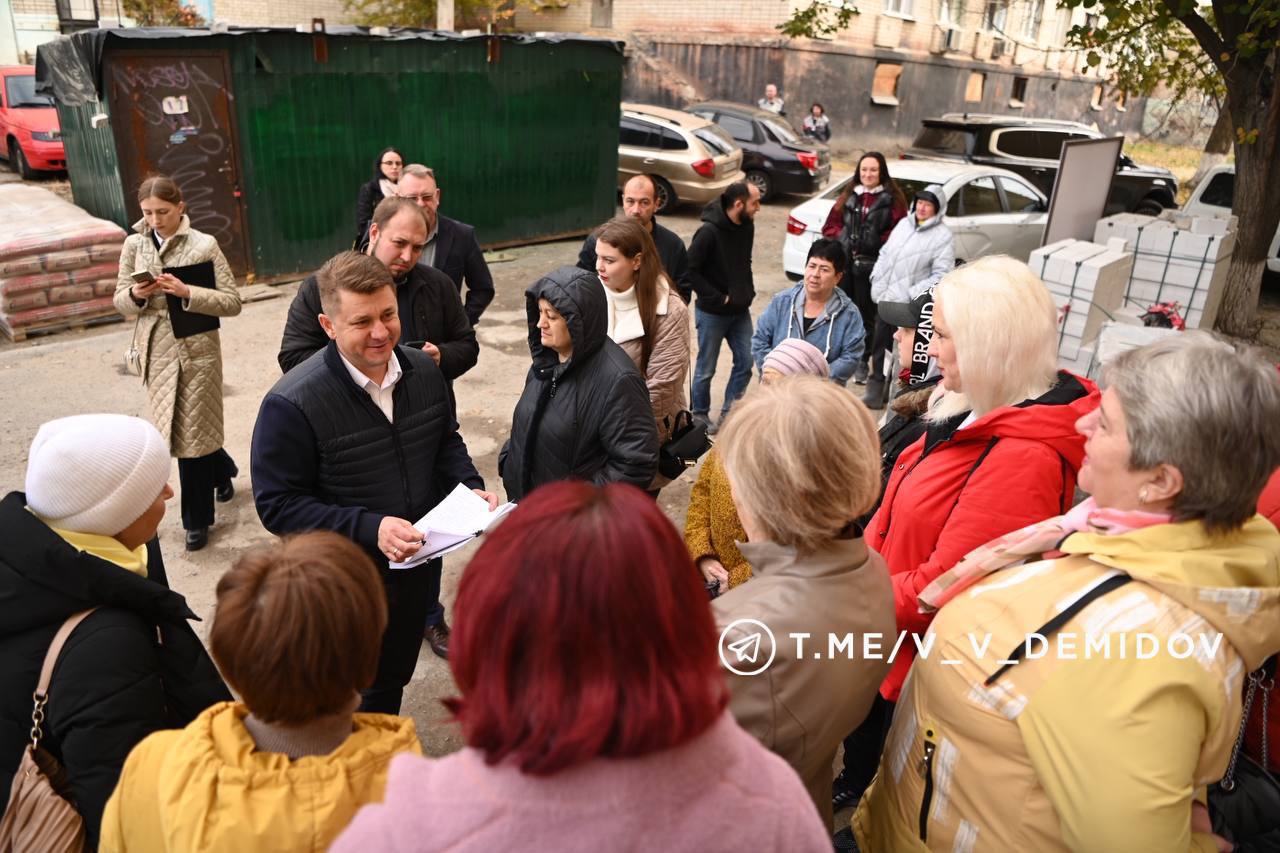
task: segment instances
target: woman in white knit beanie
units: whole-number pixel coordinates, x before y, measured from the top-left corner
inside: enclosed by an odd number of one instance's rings
[[[168,484],[171,463],[168,444],[148,421],[115,413],[69,416],[41,426],[29,451],[25,492],[12,492],[0,501],[0,791],[7,791],[30,737],[33,695],[44,658],[58,629],[86,613],[65,641],[47,693],[40,743],[66,768],[71,796],[83,818],[90,849],[96,845],[102,811],[130,749],[151,731],[183,725],[209,704],[231,698],[188,620],[195,618],[182,597],[165,586],[156,533],[172,491]]]

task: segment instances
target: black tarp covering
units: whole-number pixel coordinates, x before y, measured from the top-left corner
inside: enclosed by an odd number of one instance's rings
[[[267,32],[294,32],[301,38],[310,38],[315,34],[292,29],[266,27],[220,30],[185,28],[131,28],[86,30],[40,45],[37,50],[36,69],[36,88],[38,93],[51,95],[58,103],[73,107],[103,100],[102,57],[109,41],[119,47],[119,41],[238,36]],[[468,35],[442,31],[395,28],[386,36],[372,36],[368,27],[341,25],[327,28],[323,35],[337,37],[360,37],[394,41],[416,40],[433,41],[461,41],[498,39],[515,44],[578,42],[592,42],[610,45],[621,54],[624,49],[623,42],[571,33]]]

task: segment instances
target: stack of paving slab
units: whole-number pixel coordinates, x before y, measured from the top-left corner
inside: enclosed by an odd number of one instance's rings
[[[1128,213],[1114,215],[1100,220],[1095,229],[1095,241],[1122,238],[1135,256],[1132,274],[1124,295],[1126,303],[1146,308],[1160,302],[1177,302],[1188,328],[1213,328],[1220,305],[1226,274],[1235,242],[1237,218],[1193,216],[1167,210],[1159,217]]]
[[[1058,308],[1058,351],[1060,368],[1085,375],[1094,361],[1095,345],[1100,328],[1121,308],[1134,261],[1134,255],[1126,250],[1124,240],[1114,239],[1102,244],[1066,238],[1038,249],[1030,255],[1029,266],[1047,285]]]
[[[114,222],[98,219],[47,190],[27,184],[0,184],[0,222],[6,223],[0,233],[0,328],[11,340],[24,340],[28,335],[77,327],[120,317],[113,305],[120,253],[126,233]]]

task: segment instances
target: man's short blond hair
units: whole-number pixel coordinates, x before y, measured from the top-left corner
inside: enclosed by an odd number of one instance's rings
[[[871,508],[880,491],[880,463],[878,433],[870,412],[850,391],[829,381],[812,376],[787,376],[757,387],[735,404],[717,443],[735,500],[752,518],[770,541],[806,553],[813,553]]]

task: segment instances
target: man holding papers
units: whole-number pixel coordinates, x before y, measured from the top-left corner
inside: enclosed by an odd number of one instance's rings
[[[252,440],[251,461],[255,503],[264,527],[279,535],[315,529],[334,530],[361,545],[381,568],[390,610],[375,682],[364,694],[362,710],[398,714],[403,690],[413,673],[428,611],[434,607],[443,626],[443,608],[439,606],[440,560],[393,571],[388,564],[408,561],[423,545],[424,535],[412,525],[461,483],[496,509],[497,496],[485,491],[455,422],[445,379],[430,354],[396,345],[401,333],[393,281],[388,268],[372,257],[345,251],[327,262],[316,275],[323,312],[319,320],[331,342],[277,382],[262,403]]]

